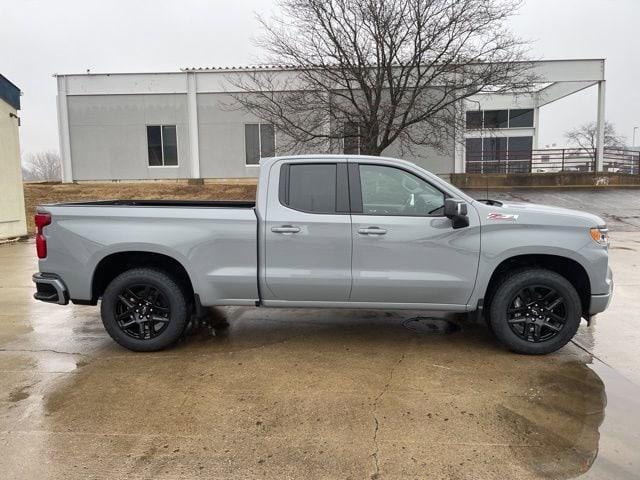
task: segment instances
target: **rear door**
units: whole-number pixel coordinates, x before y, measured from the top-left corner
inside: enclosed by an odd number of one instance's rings
[[[270,175],[265,226],[265,279],[268,291],[262,292],[264,300],[304,301],[309,302],[320,301],[343,302],[348,300],[351,287],[351,222],[349,212],[347,162],[329,161],[295,161],[275,163]]]
[[[390,164],[352,163],[349,166],[351,194],[353,254],[352,270],[353,278],[351,302],[409,303],[447,305],[465,305],[475,284],[480,248],[479,222],[476,216],[470,216],[470,227],[454,229],[451,220],[443,215],[446,194],[415,173]]]

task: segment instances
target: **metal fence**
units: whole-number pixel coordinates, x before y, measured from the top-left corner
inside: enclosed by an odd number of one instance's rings
[[[481,159],[467,157],[466,166],[466,173],[480,173],[484,174],[495,173],[509,174],[514,173],[547,173],[570,172],[596,172],[596,149],[551,149],[520,151],[498,151],[482,152]],[[603,167],[604,172],[640,175],[640,151],[606,148],[604,152]]]

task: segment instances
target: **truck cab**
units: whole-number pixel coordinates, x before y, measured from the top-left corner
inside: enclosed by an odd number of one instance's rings
[[[259,186],[257,211],[263,240],[261,244],[261,300],[267,306],[341,306],[373,308],[381,304],[386,308],[417,308],[465,311],[475,283],[480,251],[480,219],[475,209],[467,210],[465,228],[456,227],[445,209],[446,201],[474,202],[470,197],[458,195],[433,178],[419,175],[411,164],[389,159],[356,157],[352,158],[298,158],[266,161],[263,168],[270,171],[268,178]]]

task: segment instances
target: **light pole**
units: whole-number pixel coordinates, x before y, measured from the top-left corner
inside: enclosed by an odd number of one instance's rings
[[[632,146],[636,147],[636,131],[640,129],[640,126],[635,126],[633,130],[633,142]]]

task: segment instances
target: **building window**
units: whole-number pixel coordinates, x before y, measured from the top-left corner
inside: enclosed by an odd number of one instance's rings
[[[466,129],[482,129],[483,125],[483,111],[466,111]]]
[[[496,110],[476,111],[472,110],[466,112],[466,128],[469,130],[486,129],[526,128],[532,128],[534,121],[534,109],[513,109],[511,110]]]
[[[466,173],[514,173],[530,171],[530,165],[532,154],[533,136],[523,137],[502,137],[466,138]]]
[[[506,137],[491,137],[483,139],[483,160],[485,160],[484,169],[484,173],[498,173],[503,172],[504,162],[507,158],[508,140]]]
[[[467,173],[480,173],[482,168],[482,138],[466,138],[466,169]]]
[[[488,110],[484,112],[484,128],[489,129],[504,128],[508,128],[508,118],[509,120],[508,110]]]
[[[352,154],[359,155],[361,151],[361,128],[359,124],[355,122],[348,122],[344,124],[343,131],[343,154]]]
[[[245,124],[245,145],[246,165],[259,165],[260,158],[266,158],[275,156],[275,130],[273,125],[266,123],[255,123],[253,124]]]
[[[153,167],[160,166],[178,166],[177,142],[176,125],[149,125],[147,128],[148,154],[148,164]]]
[[[530,172],[531,166],[533,138],[529,136],[525,137],[508,137],[508,149],[509,171],[513,173],[526,173]]]
[[[509,111],[509,128],[529,128],[533,127],[534,121],[534,113],[533,109],[515,109]]]

